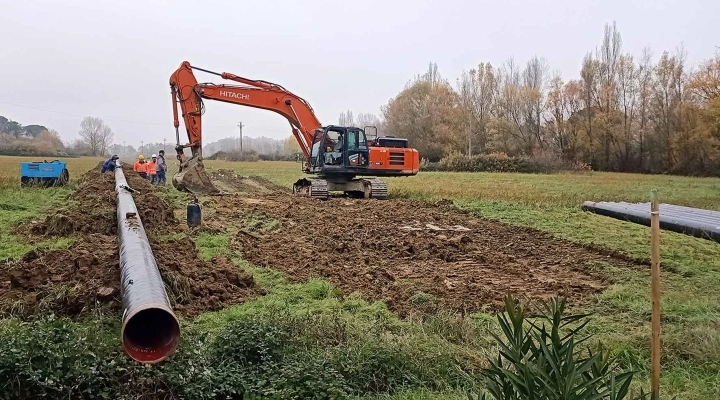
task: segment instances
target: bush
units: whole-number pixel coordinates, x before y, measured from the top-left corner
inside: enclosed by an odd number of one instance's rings
[[[212,399],[238,398],[242,395],[266,398],[312,398],[335,399],[384,393],[392,394],[407,389],[451,390],[475,387],[478,377],[469,371],[480,368],[453,345],[396,320],[381,316],[348,317],[343,311],[326,311],[299,315],[282,311],[254,316],[242,316],[211,334],[200,326],[183,324],[183,336],[177,351],[168,361],[153,365],[145,365],[134,362],[126,356],[118,340],[119,320],[107,319],[79,322],[49,317],[27,322],[0,319],[0,399],[55,398],[94,398],[133,399],[149,398]]]
[[[634,398],[630,393],[630,386],[634,372],[619,372],[619,366],[599,342],[596,349],[588,348],[586,354],[577,347],[582,343],[588,342],[592,335],[579,335],[588,323],[586,314],[564,315],[566,304],[564,299],[552,299],[547,302],[541,302],[537,314],[531,314],[528,307],[515,301],[510,295],[505,297],[505,312],[497,317],[504,337],[493,335],[500,348],[497,358],[489,359],[490,367],[484,369],[483,373],[490,397],[497,400],[563,399],[568,400],[620,400],[628,398],[637,399],[649,399],[644,392]],[[486,399],[487,392],[479,398]]]
[[[194,399],[214,399],[240,395],[244,390],[240,372],[231,365],[224,365],[202,350],[204,342],[199,335],[185,332],[182,344],[170,362],[153,365],[142,365],[130,360],[124,353],[115,336],[120,327],[116,321],[96,321],[81,325],[67,320],[50,318],[26,323],[8,323],[0,329],[0,382],[0,399],[52,398],[105,399],[171,398]]]
[[[251,162],[258,161],[260,158],[254,150],[245,150],[241,152],[237,150],[233,150],[229,151],[218,151],[205,159],[212,160],[238,161]]]
[[[558,158],[548,154],[539,154],[533,158],[523,157],[511,157],[504,153],[500,153],[480,154],[469,157],[460,153],[453,153],[443,158],[437,163],[430,162],[426,159],[421,160],[420,169],[424,171],[474,172],[505,172],[528,173],[551,173],[566,170],[589,170],[588,166],[584,164],[566,162]]]

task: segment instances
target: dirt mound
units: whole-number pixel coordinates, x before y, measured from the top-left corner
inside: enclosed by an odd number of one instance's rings
[[[10,315],[26,316],[41,311],[51,311],[62,316],[76,316],[86,314],[98,304],[114,311],[121,310],[119,257],[116,233],[116,201],[114,177],[112,173],[101,174],[99,166],[79,178],[77,190],[70,196],[70,205],[42,221],[19,227],[22,232],[51,235],[79,234],[75,244],[70,249],[45,252],[30,251],[20,262],[12,264],[0,264],[0,317]],[[194,243],[189,239],[162,241],[152,240],[153,233],[169,233],[177,228],[172,207],[157,194],[155,187],[131,171],[124,171],[129,186],[137,191],[133,196],[144,226],[151,236],[151,246],[174,308],[178,314],[189,316],[239,303],[260,293],[251,276],[240,271],[230,260],[218,258],[206,263],[200,259]]]
[[[252,263],[286,271],[295,281],[316,277],[326,278],[345,292],[360,291],[373,299],[382,299],[402,315],[408,313],[420,303],[446,307],[461,311],[496,310],[502,307],[502,296],[507,291],[535,298],[545,298],[560,294],[566,295],[573,301],[579,302],[605,288],[611,279],[598,268],[598,261],[627,267],[635,263],[555,238],[539,231],[507,225],[480,218],[458,210],[447,202],[430,203],[396,200],[383,202],[362,200],[333,199],[321,202],[287,195],[272,195],[260,199],[216,198],[213,206],[220,209],[214,217],[221,219],[226,215],[225,224],[235,223],[237,213],[265,215],[275,220],[274,229],[251,231],[242,226],[232,245]]]
[[[219,169],[209,173],[211,179],[214,185],[223,191],[231,193],[247,195],[262,195],[279,192],[289,193],[289,189],[275,184],[264,178],[257,176],[243,176],[237,175],[234,171],[227,169]]]
[[[66,250],[51,251],[46,253],[30,252],[20,262],[12,264],[0,264],[0,317],[11,315],[25,316],[40,311],[50,311],[63,316],[76,316],[88,313],[98,304],[117,312],[121,311],[120,284],[120,273],[116,238],[99,234],[92,234],[81,237],[77,244]],[[239,303],[258,294],[253,278],[242,272],[228,260],[220,258],[207,262],[200,260],[194,242],[188,239],[164,242],[152,242],[152,248],[175,311],[180,315],[193,316],[205,311],[217,310],[230,305]]]
[[[32,221],[17,228],[16,232],[44,235],[65,236],[76,232],[85,233],[98,233],[108,235],[115,235],[117,231],[116,221],[116,199],[114,174],[109,172],[100,174],[102,163],[79,178],[77,190],[69,197],[69,205],[46,217],[44,221]],[[172,207],[156,194],[156,188],[152,186],[148,180],[142,178],[130,169],[124,171],[129,186],[137,191],[133,196],[144,226],[148,230],[160,230],[168,228],[176,223]]]

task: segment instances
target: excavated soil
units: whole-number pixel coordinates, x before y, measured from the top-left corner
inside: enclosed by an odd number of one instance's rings
[[[391,309],[405,316],[413,310],[442,307],[462,312],[479,310],[494,311],[502,308],[502,296],[508,291],[531,298],[545,298],[563,294],[576,303],[588,301],[591,295],[600,292],[611,283],[611,278],[598,266],[603,262],[625,267],[637,266],[636,261],[599,249],[591,249],[556,238],[536,230],[508,225],[476,217],[457,209],[448,201],[434,203],[400,200],[385,201],[332,198],[325,202],[277,193],[261,195],[217,197],[207,202],[205,207],[214,209],[209,222],[227,227],[234,224],[239,230],[231,245],[251,263],[284,271],[296,282],[318,277],[327,279],[346,294],[357,291],[372,299],[385,301]]]
[[[55,236],[66,236],[77,232],[86,233],[97,233],[114,236],[117,232],[116,219],[116,199],[114,174],[109,172],[101,174],[101,164],[78,179],[78,188],[68,199],[69,206],[61,209],[46,217],[44,221],[31,221],[18,227],[15,233],[28,233]],[[158,196],[149,181],[134,173],[126,173],[126,179],[130,187],[135,190],[134,197],[145,229],[158,231],[171,229],[176,223],[172,206]]]
[[[73,205],[50,216],[46,220],[19,227],[16,231],[28,233],[28,241],[41,240],[43,235],[61,235],[78,234],[75,243],[70,249],[45,252],[31,251],[18,263],[0,264],[0,316],[12,315],[23,316],[42,311],[52,311],[58,315],[76,316],[88,313],[100,304],[116,312],[121,310],[120,277],[116,231],[114,182],[113,173],[100,174],[99,167],[85,174],[80,180],[77,191],[72,195]],[[162,200],[149,182],[132,173],[125,172],[129,186],[137,190],[134,199],[144,225],[151,238],[151,245],[174,309],[179,315],[192,316],[205,311],[217,310],[261,294],[250,275],[242,272],[227,259],[219,257],[207,262],[200,259],[194,242],[188,238],[164,241],[155,240],[151,232],[168,233],[184,229],[174,220],[172,207]]]
[[[275,184],[264,178],[256,176],[239,176],[234,171],[225,169],[219,169],[209,173],[213,184],[220,190],[238,195],[262,195],[281,192],[290,193],[289,189]]]
[[[632,268],[642,263],[599,248],[583,247],[536,230],[502,224],[458,210],[448,201],[433,203],[405,200],[355,200],[338,197],[320,201],[297,197],[284,188],[258,177],[242,177],[224,169],[212,172],[214,184],[230,195],[214,196],[203,201],[203,232],[232,234],[231,247],[252,263],[286,272],[293,282],[322,277],[347,294],[358,291],[371,300],[383,300],[403,317],[417,311],[445,308],[461,312],[499,310],[506,292],[537,299],[565,294],[573,304],[585,302],[613,282],[601,262]],[[111,174],[99,174],[99,167],[85,175],[72,199],[74,204],[43,221],[23,225],[16,230],[25,233],[30,241],[50,235],[74,234],[78,241],[70,249],[42,253],[32,252],[15,264],[0,264],[0,315],[21,315],[47,309],[69,316],[84,314],[98,303],[120,310],[118,252],[115,234],[114,181]],[[153,249],[175,309],[181,314],[190,315],[231,305],[262,293],[249,275],[241,272],[226,259],[217,258],[208,263],[201,260],[191,239],[160,241],[151,239]],[[152,238],[188,229],[174,220],[172,207],[159,198],[150,183],[128,173],[129,184],[140,192],[134,196],[144,224]]]

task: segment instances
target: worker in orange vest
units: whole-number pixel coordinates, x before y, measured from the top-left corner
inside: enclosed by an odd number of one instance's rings
[[[149,176],[152,185],[156,183],[157,174],[156,169],[157,156],[156,154],[152,154],[151,159],[151,161],[147,163],[147,172]]]
[[[143,178],[146,179],[148,178],[147,170],[147,166],[148,164],[145,160],[143,155],[141,153],[138,158],[138,161],[134,164],[133,169],[136,172]]]

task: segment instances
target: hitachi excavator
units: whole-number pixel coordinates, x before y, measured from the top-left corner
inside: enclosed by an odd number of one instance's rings
[[[351,197],[385,199],[388,195],[387,184],[376,177],[405,176],[417,175],[419,168],[418,150],[409,147],[406,139],[389,136],[379,137],[376,129],[374,137],[369,138],[362,128],[329,125],[324,127],[318,120],[308,102],[279,85],[261,80],[252,80],[224,72],[219,73],[191,66],[186,60],[171,76],[170,82],[177,143],[176,150],[181,169],[172,178],[173,185],[179,190],[202,194],[212,194],[220,191],[211,183],[202,163],[202,131],[201,120],[204,109],[203,99],[207,99],[268,110],[278,113],[287,119],[305,157],[303,172],[313,176],[298,179],[293,186],[293,193],[318,199],[328,199],[329,192],[340,191]],[[192,70],[197,70],[239,83],[230,85],[198,82]],[[178,102],[190,143],[180,145]],[[183,149],[191,148],[191,157],[187,158]]]

